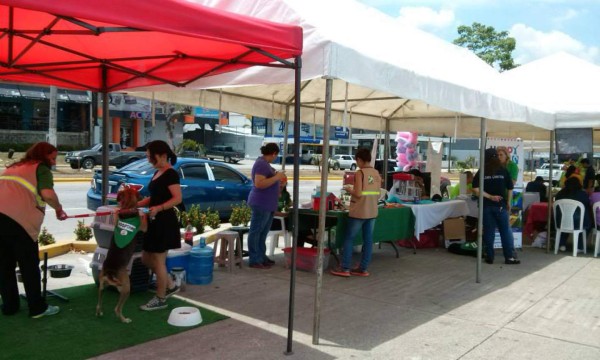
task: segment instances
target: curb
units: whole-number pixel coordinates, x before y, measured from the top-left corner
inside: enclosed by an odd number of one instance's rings
[[[89,182],[93,179],[91,178],[56,178],[56,177],[52,180],[56,183],[57,182]]]
[[[92,178],[55,178],[53,179],[55,183],[60,182],[90,182]],[[307,180],[305,181],[314,180],[321,180],[321,177],[312,176],[308,176],[306,177],[300,177],[300,181]],[[344,178],[337,176],[333,177],[328,177],[328,181],[342,180]],[[289,179],[288,177],[288,182],[294,181],[292,177],[290,177]]]

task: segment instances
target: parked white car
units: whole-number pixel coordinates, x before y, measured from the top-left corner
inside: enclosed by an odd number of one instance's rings
[[[549,181],[550,169],[549,163],[545,163],[539,168],[535,170],[536,172],[536,176],[541,176],[545,181]],[[553,164],[552,179],[555,180],[559,180],[561,176],[562,172],[563,164],[555,163]]]
[[[356,170],[357,167],[355,159],[353,155],[334,155],[332,159],[338,163],[339,163],[339,168],[343,170],[347,169],[352,170]]]

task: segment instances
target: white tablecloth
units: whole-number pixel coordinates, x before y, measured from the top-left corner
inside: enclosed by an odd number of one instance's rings
[[[470,195],[459,195],[456,199],[460,200],[464,200],[468,208],[468,215],[472,217],[478,218],[479,213],[478,208],[478,197],[474,201]],[[532,204],[539,201],[539,193],[525,192],[523,195],[523,211],[527,210]]]
[[[469,210],[465,201],[463,200],[450,200],[452,201],[447,201],[430,204],[404,204],[410,207],[415,217],[415,227],[414,236],[418,239],[419,235],[427,230],[440,224],[444,220],[448,218],[464,216],[469,215]]]

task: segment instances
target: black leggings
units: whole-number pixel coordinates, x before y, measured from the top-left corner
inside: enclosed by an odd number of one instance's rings
[[[27,298],[30,317],[44,312],[48,308],[45,300],[41,295],[41,278],[39,266],[38,243],[33,241],[26,231],[16,222],[12,219],[4,214],[0,213],[0,294],[3,303],[1,312],[5,315],[11,315],[16,313],[20,307],[20,302],[15,269],[18,262]]]

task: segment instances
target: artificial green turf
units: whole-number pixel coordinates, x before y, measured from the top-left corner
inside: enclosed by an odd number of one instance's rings
[[[175,327],[167,323],[170,312],[174,307],[193,306],[185,301],[173,298],[168,300],[169,308],[150,312],[142,311],[137,308],[148,301],[154,294],[147,292],[133,293],[126,303],[123,313],[133,321],[128,324],[120,323],[113,310],[119,294],[115,291],[104,290],[103,307],[104,316],[99,318],[94,315],[97,302],[97,287],[93,284],[56,290],[58,293],[69,298],[69,302],[64,302],[54,297],[48,297],[48,303],[60,306],[61,310],[57,315],[35,319],[29,318],[26,301],[22,301],[21,310],[14,316],[0,316],[0,359],[83,359],[186,331],[195,327]],[[196,327],[205,325],[228,318],[226,316],[200,308],[203,322]]]

